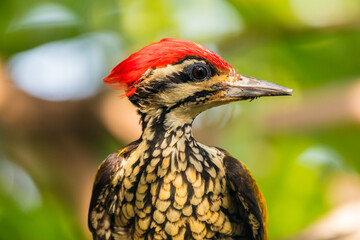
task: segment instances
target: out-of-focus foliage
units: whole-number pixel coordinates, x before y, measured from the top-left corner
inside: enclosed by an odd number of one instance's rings
[[[267,0],[259,1],[237,0],[171,0],[158,0],[50,1],[2,0],[0,4],[0,60],[8,66],[8,71],[19,88],[33,96],[50,101],[76,100],[80,98],[95,99],[101,88],[99,83],[108,71],[130,53],[145,45],[165,37],[183,38],[201,43],[217,52],[242,74],[268,80],[294,89],[293,106],[301,105],[306,92],[313,89],[320,91],[332,85],[340,87],[350,85],[360,74],[360,2],[356,0]],[[359,151],[360,121],[348,120],[313,128],[300,128],[272,131],[270,125],[265,123],[263,118],[268,113],[287,110],[282,103],[287,102],[288,98],[257,100],[251,103],[233,103],[241,108],[238,114],[223,128],[214,128],[216,138],[210,141],[225,149],[247,164],[254,174],[267,200],[269,215],[269,233],[272,240],[293,235],[333,208],[331,185],[339,174],[353,174],[360,171]],[[7,154],[9,133],[0,121],[1,152],[12,162],[18,163],[0,177],[0,239],[85,239],[89,236],[83,218],[64,190],[54,189],[57,184],[47,182],[42,173],[33,179],[31,175],[46,170],[47,166],[25,161],[23,171],[20,160]],[[93,133],[83,143],[98,162],[90,159],[89,164],[97,165],[103,156],[120,148],[110,135]],[[33,181],[40,200],[26,209],[16,198],[23,198],[25,202],[30,201],[29,195],[17,194],[22,189],[28,189],[28,185],[16,184],[17,181]],[[209,116],[204,113],[197,124],[199,131],[207,131]],[[51,158],[55,151],[36,145],[43,156]],[[19,137],[37,140],[44,136],[33,134]],[[61,177],[60,170],[51,165],[52,175]],[[0,167],[8,163],[4,156],[0,161]],[[77,161],[76,156],[68,155],[73,164]],[[92,132],[92,125],[81,134]],[[19,155],[26,155],[19,146]],[[70,183],[72,175],[65,177]],[[64,165],[64,170],[73,166]],[[216,115],[216,110],[209,115]],[[68,144],[76,144],[77,140]]]
[[[18,205],[14,203],[14,199],[9,198],[8,196],[1,192],[0,197],[0,231],[2,239],[70,239],[72,240],[85,239],[80,225],[77,219],[67,205],[56,199],[52,195],[46,196],[47,194],[43,192],[43,203],[40,208],[35,209],[24,212]]]

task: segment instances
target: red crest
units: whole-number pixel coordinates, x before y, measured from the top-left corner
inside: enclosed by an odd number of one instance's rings
[[[150,44],[133,54],[116,66],[106,78],[103,81],[113,87],[119,87],[126,91],[126,96],[131,96],[136,90],[136,85],[143,75],[148,69],[165,67],[166,65],[175,63],[189,56],[201,57],[212,63],[220,69],[229,71],[233,68],[221,58],[213,52],[199,44],[190,41],[167,38],[158,42]]]

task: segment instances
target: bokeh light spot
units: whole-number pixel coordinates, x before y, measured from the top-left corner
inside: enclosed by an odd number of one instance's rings
[[[45,100],[58,101],[87,98],[92,96],[97,93],[102,83],[101,79],[104,77],[109,55],[113,55],[120,52],[119,40],[114,34],[108,33],[95,33],[85,35],[72,39],[59,41],[48,43],[27,51],[14,55],[10,61],[10,72],[12,77],[15,82],[21,89],[34,96]]]

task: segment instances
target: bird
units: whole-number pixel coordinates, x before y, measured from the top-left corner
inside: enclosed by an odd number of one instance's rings
[[[142,133],[139,139],[107,157],[100,165],[95,178],[88,216],[88,225],[94,240],[147,239],[224,239],[268,240],[267,225],[267,210],[265,200],[253,176],[246,165],[221,148],[208,146],[195,140],[192,133],[192,122],[198,114],[210,108],[236,101],[253,99],[264,96],[274,96],[291,95],[291,89],[262,80],[242,75],[215,53],[202,45],[186,40],[166,38],[142,48],[117,65],[103,81],[111,87],[122,90],[124,94],[137,109],[141,121]]]

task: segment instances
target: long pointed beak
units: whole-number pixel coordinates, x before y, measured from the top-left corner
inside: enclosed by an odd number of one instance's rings
[[[237,79],[226,83],[228,89],[229,89],[224,97],[227,98],[235,98],[239,100],[252,99],[259,97],[266,96],[278,96],[291,95],[293,90],[273,83],[258,79],[241,75],[237,75]]]

